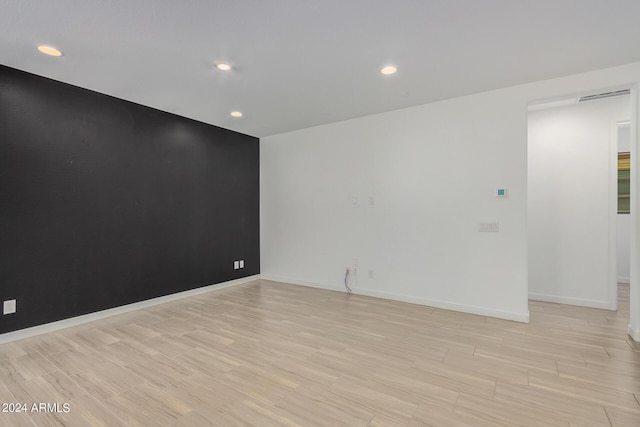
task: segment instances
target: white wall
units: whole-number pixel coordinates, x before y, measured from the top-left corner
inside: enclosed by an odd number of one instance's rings
[[[620,283],[630,283],[630,232],[631,219],[629,214],[617,214],[617,269],[616,280]]]
[[[621,283],[629,283],[630,281],[630,221],[630,214],[617,214],[617,221],[617,281]],[[618,152],[630,152],[630,129],[628,125],[619,128],[618,133]]]
[[[640,111],[640,97],[638,93],[638,84],[631,89],[631,117],[637,119],[631,121],[630,130],[631,141],[630,145],[631,151],[631,195],[630,236],[630,321],[628,329],[628,333],[635,341],[640,342],[640,230],[638,226],[640,206],[640,175],[637,168],[640,144],[638,132],[638,127]]]
[[[610,245],[615,217],[616,191],[613,185],[617,180],[617,173],[611,166],[616,160],[611,157],[617,153],[616,121],[629,119],[630,101],[628,96],[593,101],[562,107],[530,112],[528,134],[528,173],[529,267],[529,295],[531,299],[611,309],[616,309],[615,277],[610,262]]]
[[[262,277],[333,289],[342,289],[344,267],[359,258],[360,270],[355,292],[523,321],[528,321],[526,189],[527,102],[587,90],[628,84],[640,79],[640,62],[627,66],[504,89],[272,136],[261,140],[261,273]],[[500,233],[478,233],[480,221],[500,221]],[[508,186],[510,199],[498,199],[493,196],[495,188]],[[368,205],[369,196],[375,196],[375,206]],[[368,269],[374,269],[374,279],[367,278]],[[351,204],[353,196],[358,197],[358,205]]]

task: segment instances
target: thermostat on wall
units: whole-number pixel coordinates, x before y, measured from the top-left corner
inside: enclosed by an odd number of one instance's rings
[[[501,198],[507,198],[508,196],[508,189],[506,188],[498,188],[496,191],[496,197]]]

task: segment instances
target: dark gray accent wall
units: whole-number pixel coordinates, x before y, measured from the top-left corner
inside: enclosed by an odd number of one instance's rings
[[[0,333],[3,333],[259,273],[259,139],[10,68],[0,66],[0,300],[17,299],[17,313],[0,316]],[[245,269],[234,271],[233,260],[245,259]]]

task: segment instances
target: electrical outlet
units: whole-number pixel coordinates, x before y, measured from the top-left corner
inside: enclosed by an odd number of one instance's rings
[[[238,261],[234,261],[234,269],[236,270],[240,268],[239,264],[241,263]]]
[[[6,315],[15,313],[17,311],[17,307],[16,300],[14,299],[12,300],[5,300],[3,306],[3,314]]]
[[[243,269],[245,265],[243,264],[245,264],[244,260],[240,260],[239,263],[239,268],[242,269]]]

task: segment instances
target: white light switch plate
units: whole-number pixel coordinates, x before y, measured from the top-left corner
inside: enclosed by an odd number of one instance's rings
[[[234,261],[234,269],[236,269],[236,270],[240,268],[239,265],[239,261]]]
[[[239,268],[242,268],[240,269],[244,268],[244,260],[240,260],[239,263]]]

